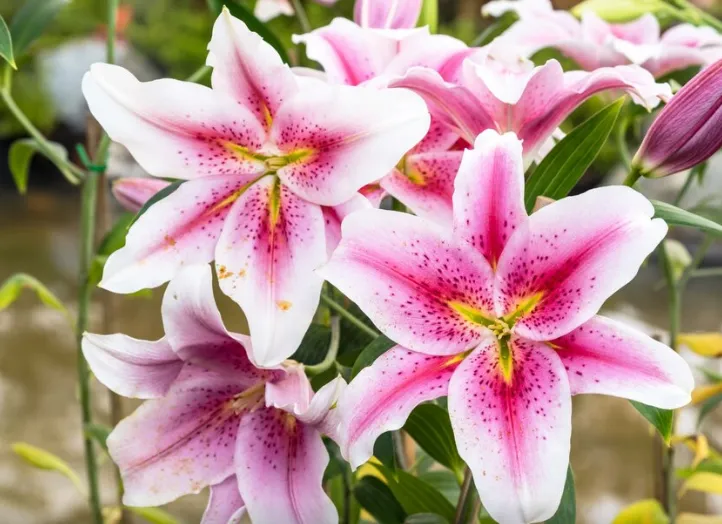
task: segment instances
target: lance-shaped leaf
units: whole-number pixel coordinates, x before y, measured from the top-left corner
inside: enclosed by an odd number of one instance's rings
[[[722,226],[718,223],[696,214],[677,207],[673,205],[663,202],[651,200],[655,211],[655,217],[664,219],[667,224],[673,226],[681,226],[690,227],[718,236],[722,235]]]
[[[630,401],[637,411],[657,429],[665,443],[669,445],[672,433],[673,415],[673,410],[656,408],[636,401]]]
[[[614,126],[620,111],[624,103],[624,99],[619,99],[595,114],[564,137],[541,162],[530,178],[526,186],[525,197],[526,210],[531,213],[533,209],[538,196],[544,196],[557,200],[568,195],[595,159],[606,142]]]
[[[623,509],[613,520],[612,524],[669,524],[669,519],[661,505],[658,501],[651,499],[639,501]]]
[[[23,289],[30,289],[35,293],[42,303],[60,312],[69,317],[69,313],[62,303],[45,285],[35,278],[29,275],[22,273],[18,273],[8,278],[0,287],[0,311],[10,306],[19,296]]]
[[[424,451],[441,464],[447,467],[459,476],[463,475],[464,464],[458,453],[448,412],[436,404],[421,404],[414,409],[404,425],[404,429]]]
[[[368,345],[364,349],[358,357],[355,362],[352,369],[350,378],[352,379],[363,369],[371,365],[377,358],[396,345],[396,343],[384,335],[381,335],[375,339]]]
[[[179,524],[178,520],[166,511],[160,508],[150,507],[136,507],[124,506],[127,510],[137,515],[146,521],[152,524]]]
[[[380,524],[400,524],[404,523],[407,515],[403,508],[396,499],[390,489],[383,481],[376,477],[370,476],[364,476],[359,481],[354,488],[354,495],[364,510],[371,514]]]
[[[576,520],[576,502],[574,476],[570,465],[567,471],[567,476],[561,501],[559,507],[553,517],[547,520],[545,524],[575,524]]]
[[[30,138],[16,140],[11,146],[8,153],[8,162],[12,176],[20,194],[25,194],[27,190],[29,169],[32,158],[37,153],[44,154],[43,150],[34,139]],[[50,146],[54,151],[56,155],[63,159],[67,159],[67,150],[60,144],[53,142],[49,142]],[[65,168],[61,166],[56,165],[67,177],[71,178],[75,175],[71,173],[65,173]]]
[[[722,475],[720,474],[709,472],[698,472],[687,479],[680,489],[680,496],[691,490],[714,494],[722,494]]]
[[[13,69],[17,69],[15,62],[13,50],[12,37],[3,16],[0,16],[0,56],[10,64]]]
[[[69,3],[69,0],[27,0],[13,18],[10,27],[14,46],[15,56],[19,57],[25,52],[32,42],[42,34],[46,28],[64,6]]]
[[[53,454],[41,448],[22,442],[16,442],[11,446],[14,452],[27,463],[39,469],[58,472],[69,479],[81,493],[85,493],[85,488],[81,480],[75,472],[65,461]]]

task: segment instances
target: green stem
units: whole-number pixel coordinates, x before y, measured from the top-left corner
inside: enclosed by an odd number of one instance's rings
[[[117,16],[119,0],[108,0],[107,4],[108,10],[108,24],[107,29],[106,52],[106,61],[111,64],[115,63],[115,49],[117,26]]]
[[[468,513],[468,506],[471,501],[473,478],[469,467],[467,466],[464,471],[464,477],[456,509],[454,520],[454,524],[466,524]]]
[[[700,278],[717,277],[722,276],[722,267],[713,267],[715,268],[698,269],[694,271],[690,274],[690,278]]]
[[[81,227],[78,284],[79,288],[78,305],[78,313],[76,327],[77,357],[77,368],[83,430],[92,422],[92,412],[90,388],[90,376],[88,366],[82,352],[82,338],[87,328],[92,289],[90,283],[89,274],[94,254],[94,239],[98,184],[97,174],[91,172],[83,184],[81,202]],[[85,459],[89,490],[89,502],[94,524],[103,524],[102,509],[99,492],[97,462],[92,438],[84,432],[84,445]]]
[[[678,206],[688,191],[691,186],[693,181],[696,176],[696,172],[693,170],[688,173],[684,184],[673,201],[673,205]]]
[[[302,29],[304,33],[309,33],[313,30],[304,7],[301,0],[292,0],[293,5],[296,16]]]
[[[627,117],[623,117],[619,124],[616,135],[616,142],[619,153],[626,169],[630,171],[632,162],[632,157],[626,141],[627,131],[629,127],[629,120]]]
[[[200,67],[184,81],[195,83],[201,82],[212,70],[211,66],[204,65]]]
[[[318,364],[305,367],[306,372],[310,375],[318,375],[330,369],[335,363],[340,343],[340,320],[338,316],[331,319],[331,338],[328,351],[323,361]]]
[[[325,294],[321,294],[321,301],[325,303],[329,308],[333,310],[360,329],[373,338],[380,336],[380,334],[372,328],[367,325],[362,321],[347,310],[340,304]]]
[[[633,187],[642,175],[642,171],[636,166],[632,166],[632,167],[626,179],[624,180],[623,185],[630,187]]]

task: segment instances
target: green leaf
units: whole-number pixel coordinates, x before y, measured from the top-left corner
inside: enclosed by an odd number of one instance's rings
[[[396,499],[389,487],[378,478],[371,476],[364,476],[358,482],[354,488],[354,495],[362,507],[381,524],[402,524],[406,518],[406,513],[403,508]]]
[[[651,499],[645,499],[637,502],[623,509],[613,520],[611,524],[669,524],[669,519],[665,513],[661,505],[657,500]]]
[[[542,196],[557,200],[568,195],[595,159],[605,144],[614,126],[625,100],[622,98],[604,108],[575,128],[552,149],[541,162],[530,177],[526,185],[525,198],[525,204],[528,212],[532,211],[535,205],[537,197]]]
[[[518,20],[518,16],[512,11],[508,11],[489,25],[475,38],[471,44],[471,47],[480,47],[490,43],[492,41],[507,30],[512,24]]]
[[[315,323],[311,323],[298,349],[290,358],[306,365],[314,365],[323,361],[329,348],[331,337],[331,329],[327,326]]]
[[[7,61],[13,69],[17,70],[17,68],[14,57],[12,38],[10,31],[3,17],[0,15],[0,56]]]
[[[152,524],[180,524],[180,521],[163,509],[155,507],[136,507],[124,506],[127,510],[137,515],[146,521]]]
[[[453,521],[455,514],[455,508],[440,492],[424,481],[402,470],[393,471],[380,464],[372,463],[385,478],[390,489],[407,514],[430,513],[442,516],[449,522]]]
[[[698,417],[698,425],[700,425],[705,417],[717,408],[722,401],[722,393],[719,393],[707,399],[700,405],[700,409]]]
[[[10,306],[19,296],[23,289],[29,289],[35,293],[42,303],[68,316],[68,311],[62,303],[47,287],[34,277],[23,273],[18,273],[8,278],[0,287],[0,311]]]
[[[181,184],[185,182],[184,180],[177,180],[154,194],[141,208],[128,226],[128,230],[143,214],[145,214],[152,205],[173,193],[175,191],[179,188]]]
[[[102,424],[96,423],[85,424],[85,434],[94,440],[107,452],[108,450],[107,443],[107,439],[109,435],[112,430],[111,428]]]
[[[125,245],[125,241],[128,229],[135,219],[135,214],[126,212],[121,215],[109,231],[104,236],[98,248],[97,253],[99,255],[107,257]]]
[[[357,358],[353,366],[350,377],[351,381],[362,369],[371,365],[381,355],[396,345],[396,343],[384,335],[381,335],[368,344]]]
[[[246,7],[231,0],[208,0],[209,5],[213,13],[217,16],[221,14],[223,7],[227,8],[231,15],[243,21],[251,31],[255,32],[277,51],[284,63],[290,64],[290,59],[283,45],[280,40],[268,27],[268,26],[255,17],[253,13]]]
[[[428,403],[417,406],[412,412],[403,428],[425,452],[441,464],[452,470],[459,477],[463,476],[464,463],[458,453],[448,412],[444,409],[437,405]]]
[[[669,445],[672,433],[673,410],[662,409],[650,406],[634,401],[630,401],[637,411],[645,417],[658,431],[667,445]]]
[[[445,524],[447,521],[442,517],[438,515],[430,513],[420,513],[409,516],[405,519],[404,524]]]
[[[677,207],[668,203],[652,200],[655,211],[655,217],[662,218],[670,225],[691,227],[714,235],[722,235],[722,225],[701,216]]]
[[[10,30],[14,46],[15,56],[19,57],[25,52],[33,41],[40,36],[57,14],[70,0],[27,0],[13,18],[10,25]]]
[[[571,466],[568,467],[566,480],[560,504],[555,514],[551,518],[546,521],[546,524],[575,524],[576,520],[576,503],[574,478]]]
[[[10,170],[14,181],[20,193],[25,194],[27,190],[29,168],[33,156],[37,153],[44,154],[37,142],[31,138],[24,138],[14,141],[10,147],[8,154],[8,161]],[[57,155],[63,159],[67,159],[67,150],[60,144],[54,142],[50,142],[50,146],[54,149]],[[61,170],[64,171],[63,167],[55,165]],[[75,175],[69,174],[71,178]]]
[[[85,491],[83,484],[78,476],[74,471],[64,460],[49,452],[38,447],[22,442],[17,442],[12,444],[13,451],[28,464],[36,468],[60,473],[69,479],[81,493]]]
[[[394,439],[393,432],[388,431],[378,437],[375,443],[374,442],[373,453],[374,457],[380,461],[384,465],[391,470],[395,470],[397,467],[397,451]]]
[[[422,6],[419,19],[418,26],[428,26],[429,32],[433,34],[438,33],[438,0],[423,0]]]
[[[436,469],[417,474],[417,477],[432,486],[445,496],[453,505],[457,503],[460,493],[460,486],[456,475],[449,470],[441,469]]]

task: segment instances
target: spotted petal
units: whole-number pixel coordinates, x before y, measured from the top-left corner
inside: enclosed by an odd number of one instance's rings
[[[128,71],[118,66],[96,63],[83,78],[82,89],[92,113],[113,140],[125,146],[142,167],[152,175],[173,178],[196,178],[211,175],[244,174],[259,173],[264,165],[245,153],[259,150],[265,139],[262,123],[248,110],[229,97],[198,84],[168,79],[140,82]]]
[[[413,352],[396,345],[381,356],[370,366],[362,370],[343,392],[338,405],[340,445],[342,452],[353,468],[357,468],[372,456],[375,441],[383,433],[401,428],[411,412],[417,405],[446,395],[450,378],[461,360],[454,356],[431,356]]]
[[[414,351],[435,355],[450,355],[472,348],[486,329],[472,318],[487,315],[490,310],[493,278],[490,266],[482,257],[467,245],[458,245],[449,238],[449,234],[432,222],[403,213],[378,210],[367,210],[354,213],[343,222],[341,243],[328,263],[318,272],[352,299],[387,336]]]
[[[496,306],[498,316],[514,315],[517,319],[514,329],[518,335],[535,340],[550,340],[564,335],[588,320],[597,312],[605,300],[634,277],[645,259],[666,234],[667,226],[662,219],[652,219],[654,212],[652,205],[639,193],[627,187],[613,186],[594,189],[578,196],[569,197],[553,203],[532,214],[525,226],[518,229],[506,245],[497,268]]]
[[[559,504],[564,487],[570,450],[571,424],[571,398],[566,373],[559,357],[546,345],[514,338],[509,342],[512,359],[510,379],[505,379],[500,363],[498,342],[493,338],[481,345],[462,362],[451,378],[448,395],[449,413],[460,455],[470,468],[483,505],[496,522],[515,524],[545,521],[554,514]]]
[[[680,356],[665,345],[640,332],[607,318],[596,316],[568,334],[552,342],[567,371],[572,394],[597,393],[627,398],[664,409],[675,409],[688,404],[694,383],[688,364]]]
[[[200,524],[240,524],[242,517],[246,514],[245,505],[241,497],[238,488],[238,483],[234,474],[218,484],[211,486],[208,504],[202,517]]]
[[[320,207],[301,199],[273,176],[267,176],[250,187],[235,203],[219,239],[215,256],[221,290],[240,305],[248,320],[252,343],[252,359],[257,365],[274,366],[286,359],[297,349],[317,308],[322,281],[313,271],[326,261],[324,221]]]

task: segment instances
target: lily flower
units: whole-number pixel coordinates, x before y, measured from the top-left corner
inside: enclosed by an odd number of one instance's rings
[[[407,29],[415,27],[421,11],[422,5],[422,0],[356,0],[354,7],[354,21],[362,27],[382,29]]]
[[[672,99],[659,113],[649,129],[633,161],[633,168],[643,175],[649,177],[662,177],[688,169],[707,160],[722,147],[722,58],[720,60],[697,75],[678,91]]]
[[[126,210],[137,213],[149,199],[161,190],[167,187],[171,183],[165,180],[143,177],[128,177],[121,178],[113,182],[111,190],[113,195],[116,199]]]
[[[182,267],[215,260],[221,289],[243,308],[248,320],[253,343],[252,358],[257,364],[271,366],[281,362],[296,350],[316,311],[322,283],[313,271],[326,261],[327,250],[322,206],[342,205],[357,195],[359,188],[384,176],[427,132],[430,116],[422,99],[407,90],[363,88],[298,81],[273,48],[225,10],[215,23],[207,64],[213,66],[212,90],[200,85],[167,79],[141,83],[122,67],[96,63],[83,80],[83,90],[91,111],[113,140],[123,144],[146,171],[155,176],[187,179],[171,194],[154,205],[129,229],[125,246],[109,257],[100,286],[120,294],[156,287],[172,278]]]
[[[546,47],[553,47],[576,62],[586,71],[593,71],[599,68],[630,64],[640,65],[658,78],[674,71],[694,66],[706,66],[722,57],[722,36],[711,27],[696,27],[690,24],[680,24],[661,34],[659,23],[655,16],[648,13],[630,22],[613,24],[605,21],[592,11],[584,11],[579,22],[565,10],[555,10],[547,0],[525,0],[516,2],[493,2],[485,6],[485,12],[497,16],[508,11],[516,12],[519,18],[497,41],[500,46],[514,46],[527,57]]]
[[[557,60],[550,60],[540,67],[494,43],[464,61],[459,84],[446,81],[435,71],[425,68],[412,68],[401,78],[389,82],[389,86],[409,88],[424,97],[434,118],[438,118],[460,134],[469,144],[473,143],[476,136],[486,129],[493,129],[499,132],[514,132],[523,142],[525,158],[530,161],[536,158],[560,125],[576,107],[592,96],[603,91],[622,90],[629,94],[635,102],[651,110],[662,99],[671,98],[671,90],[668,84],[657,84],[651,74],[638,66],[622,66],[598,69],[592,72],[573,71],[565,73]]]
[[[213,298],[211,273],[207,264],[186,268],[168,285],[161,310],[166,335],[158,341],[137,340],[121,334],[106,335],[84,334],[82,350],[95,376],[117,394],[148,400],[116,427],[107,439],[109,453],[121,472],[125,489],[124,503],[133,506],[157,506],[211,486],[211,496],[202,524],[224,524],[246,512],[254,523],[337,523],[337,510],[322,488],[323,474],[329,459],[320,434],[333,433],[334,414],[328,412],[345,384],[339,377],[314,394],[301,366],[290,361],[273,368],[257,368],[249,358],[251,342],[248,337],[226,331]]]
[[[369,460],[377,436],[401,427],[415,405],[446,395],[458,451],[471,470],[484,507],[496,521],[510,524],[545,521],[555,513],[563,491],[570,449],[572,394],[598,393],[628,398],[662,408],[677,408],[689,402],[694,380],[685,361],[670,348],[620,323],[595,314],[606,299],[632,279],[645,259],[665,235],[668,228],[662,219],[653,219],[653,207],[642,195],[627,187],[603,187],[555,202],[528,216],[523,205],[524,183],[521,141],[511,133],[500,135],[490,129],[479,136],[473,149],[465,152],[453,195],[454,228],[452,232],[424,219],[392,211],[372,210],[356,212],[344,221],[341,244],[320,273],[358,305],[382,333],[399,343],[356,376],[338,401],[341,450],[354,468]]]
[[[254,12],[255,17],[261,21],[266,22],[281,15],[288,16],[293,16],[295,12],[293,5],[289,0],[258,0],[255,5]],[[334,5],[337,0],[314,0],[315,3],[329,7]]]

